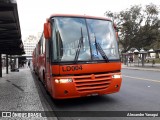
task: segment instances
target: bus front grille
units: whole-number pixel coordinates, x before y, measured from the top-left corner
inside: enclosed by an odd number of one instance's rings
[[[96,74],[90,74],[92,75],[79,76],[75,78],[74,77],[74,81],[76,86],[77,91],[82,92],[87,92],[100,90],[104,90],[109,87],[110,83],[111,83],[112,75],[110,74],[98,74],[94,75]]]

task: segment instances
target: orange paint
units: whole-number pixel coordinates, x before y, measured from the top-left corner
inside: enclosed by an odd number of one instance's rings
[[[96,95],[101,95],[114,93],[119,91],[121,86],[122,79],[121,74],[121,62],[117,60],[118,61],[100,62],[96,62],[89,61],[83,64],[79,62],[75,63],[68,63],[70,64],[64,63],[66,64],[58,63],[54,64],[51,59],[52,57],[50,52],[53,48],[48,49],[46,46],[50,44],[50,38],[52,37],[51,32],[53,28],[50,23],[50,19],[53,17],[63,16],[66,17],[77,17],[90,18],[95,19],[110,20],[106,18],[92,16],[82,15],[76,15],[58,14],[54,14],[48,19],[47,20],[45,25],[44,26],[44,33],[45,35],[41,37],[33,53],[33,66],[38,76],[44,83],[46,90],[50,93],[53,98],[58,99],[63,99],[80,97]],[[45,46],[44,44],[45,41]]]

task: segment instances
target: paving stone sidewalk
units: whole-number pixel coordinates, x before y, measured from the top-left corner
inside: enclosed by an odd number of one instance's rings
[[[4,68],[3,71],[2,78],[0,78],[0,109],[1,113],[3,111],[44,111],[43,107],[40,100],[36,86],[32,77],[31,72],[29,68],[23,68],[25,69],[20,69],[19,72],[10,72],[9,70],[9,74],[6,74]],[[35,118],[35,120],[47,120],[47,118]],[[0,119],[5,120],[12,120],[12,118],[0,118]],[[13,118],[13,120],[22,120],[20,119],[25,120],[21,118],[20,118]],[[30,118],[30,120],[34,120],[34,118]],[[27,117],[26,119],[27,120]]]

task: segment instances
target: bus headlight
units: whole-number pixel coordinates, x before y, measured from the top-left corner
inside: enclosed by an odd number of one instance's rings
[[[119,75],[113,75],[112,78],[117,79],[117,78],[121,78],[123,76]]]
[[[74,81],[70,78],[66,79],[55,79],[55,82],[58,83],[69,83]]]

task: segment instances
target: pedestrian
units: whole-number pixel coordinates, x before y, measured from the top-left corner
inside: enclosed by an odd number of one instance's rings
[[[22,60],[22,66],[24,69],[24,62]]]
[[[28,66],[30,69],[30,61],[28,61]]]

